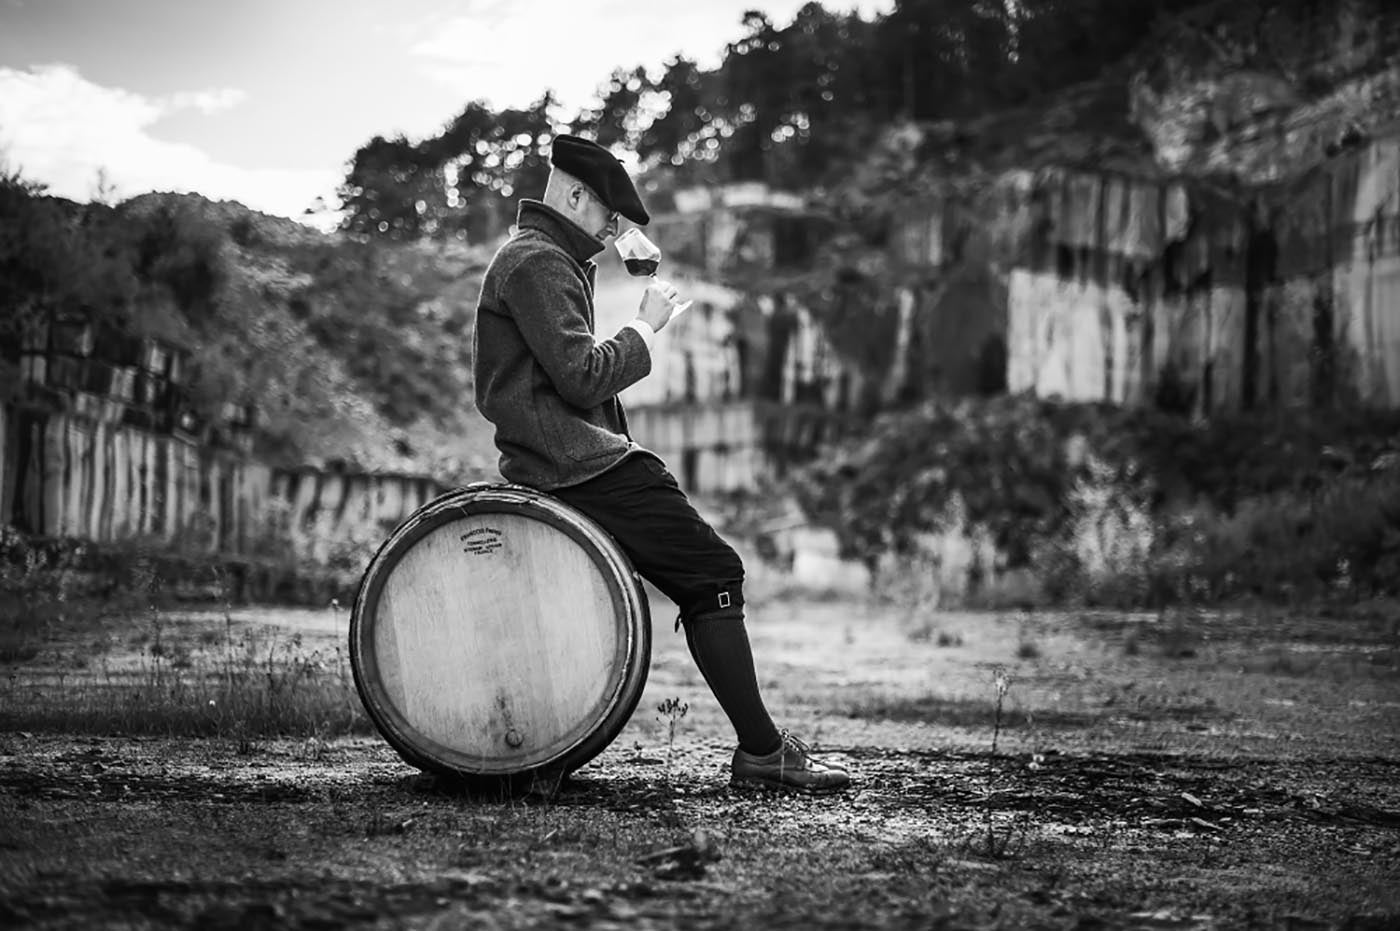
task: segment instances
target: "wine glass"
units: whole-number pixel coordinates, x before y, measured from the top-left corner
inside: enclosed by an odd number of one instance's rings
[[[656,274],[661,258],[661,250],[642,233],[640,229],[634,227],[625,231],[617,237],[614,244],[629,274],[640,277],[647,276],[656,281]],[[673,320],[690,307],[694,302],[689,300],[677,305],[670,318]]]

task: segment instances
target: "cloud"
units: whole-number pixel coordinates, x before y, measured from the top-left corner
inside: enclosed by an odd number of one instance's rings
[[[539,23],[552,17],[545,3],[522,0],[508,4],[478,4],[478,11],[433,23],[431,33],[412,45],[409,52],[420,59],[423,73],[460,93],[464,99],[485,99],[492,107],[522,107],[539,99],[548,88],[573,109],[585,102],[616,65],[611,52],[591,41],[589,20],[583,20],[566,29],[539,29]],[[622,34],[640,34],[625,22],[610,22]]]
[[[50,64],[27,70],[0,68],[0,155],[28,179],[44,183],[52,194],[80,201],[89,200],[95,192],[99,169],[120,199],[151,191],[197,192],[214,200],[229,199],[268,213],[297,218],[317,195],[330,196],[339,178],[335,172],[250,169],[219,162],[194,145],[155,138],[149,130],[164,117],[187,109],[210,115],[241,104],[246,96],[237,89],[183,91],[155,98],[119,88],[101,86],[85,79],[75,68],[64,64]]]
[[[167,97],[169,111],[184,109],[196,109],[207,115],[234,107],[243,102],[247,95],[239,89],[223,88],[225,89],[197,91],[181,91]]]

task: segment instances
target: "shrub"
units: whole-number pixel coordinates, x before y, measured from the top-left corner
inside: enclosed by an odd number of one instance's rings
[[[1249,596],[1315,599],[1334,596],[1359,598],[1400,594],[1400,473],[1386,471],[1376,475],[1342,476],[1313,492],[1281,491],[1244,500],[1229,514],[1212,514],[1176,521],[1164,553],[1150,569],[1158,585],[1172,591],[1194,593],[1207,598]]]
[[[837,531],[844,553],[872,565],[922,554],[939,534],[988,535],[997,550],[995,573],[1031,568],[1050,600],[1135,605],[1228,597],[1390,593],[1400,584],[1399,473],[1394,467],[1400,412],[1338,411],[1235,414],[1200,423],[1163,411],[1010,397],[935,402],[879,419],[866,435],[848,441],[793,478],[797,498],[810,518]]]

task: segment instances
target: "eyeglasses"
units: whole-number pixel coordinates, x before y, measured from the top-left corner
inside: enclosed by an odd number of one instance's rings
[[[621,215],[619,211],[613,209],[590,187],[586,185],[580,184],[580,187],[592,197],[608,213],[608,221],[610,224],[618,222]]]

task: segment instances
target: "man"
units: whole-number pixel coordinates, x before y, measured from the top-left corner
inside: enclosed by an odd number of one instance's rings
[[[507,480],[545,491],[587,515],[612,535],[638,572],[678,605],[691,656],[738,734],[730,784],[813,792],[839,791],[850,783],[845,769],[815,760],[804,744],[775,727],[759,694],[743,612],[743,564],[734,550],[700,517],[661,460],[631,439],[617,394],[650,373],[652,341],[675,312],[677,292],[669,283],[653,282],[645,289],[637,316],[609,340],[595,340],[593,290],[596,268],[592,260],[619,231],[620,217],[645,226],[650,218],[624,166],[602,146],[576,136],[562,135],[553,141],[550,173],[542,200],[521,199],[516,232],[496,253],[483,279],[475,333],[475,383],[478,408],[494,424],[502,474]]]

